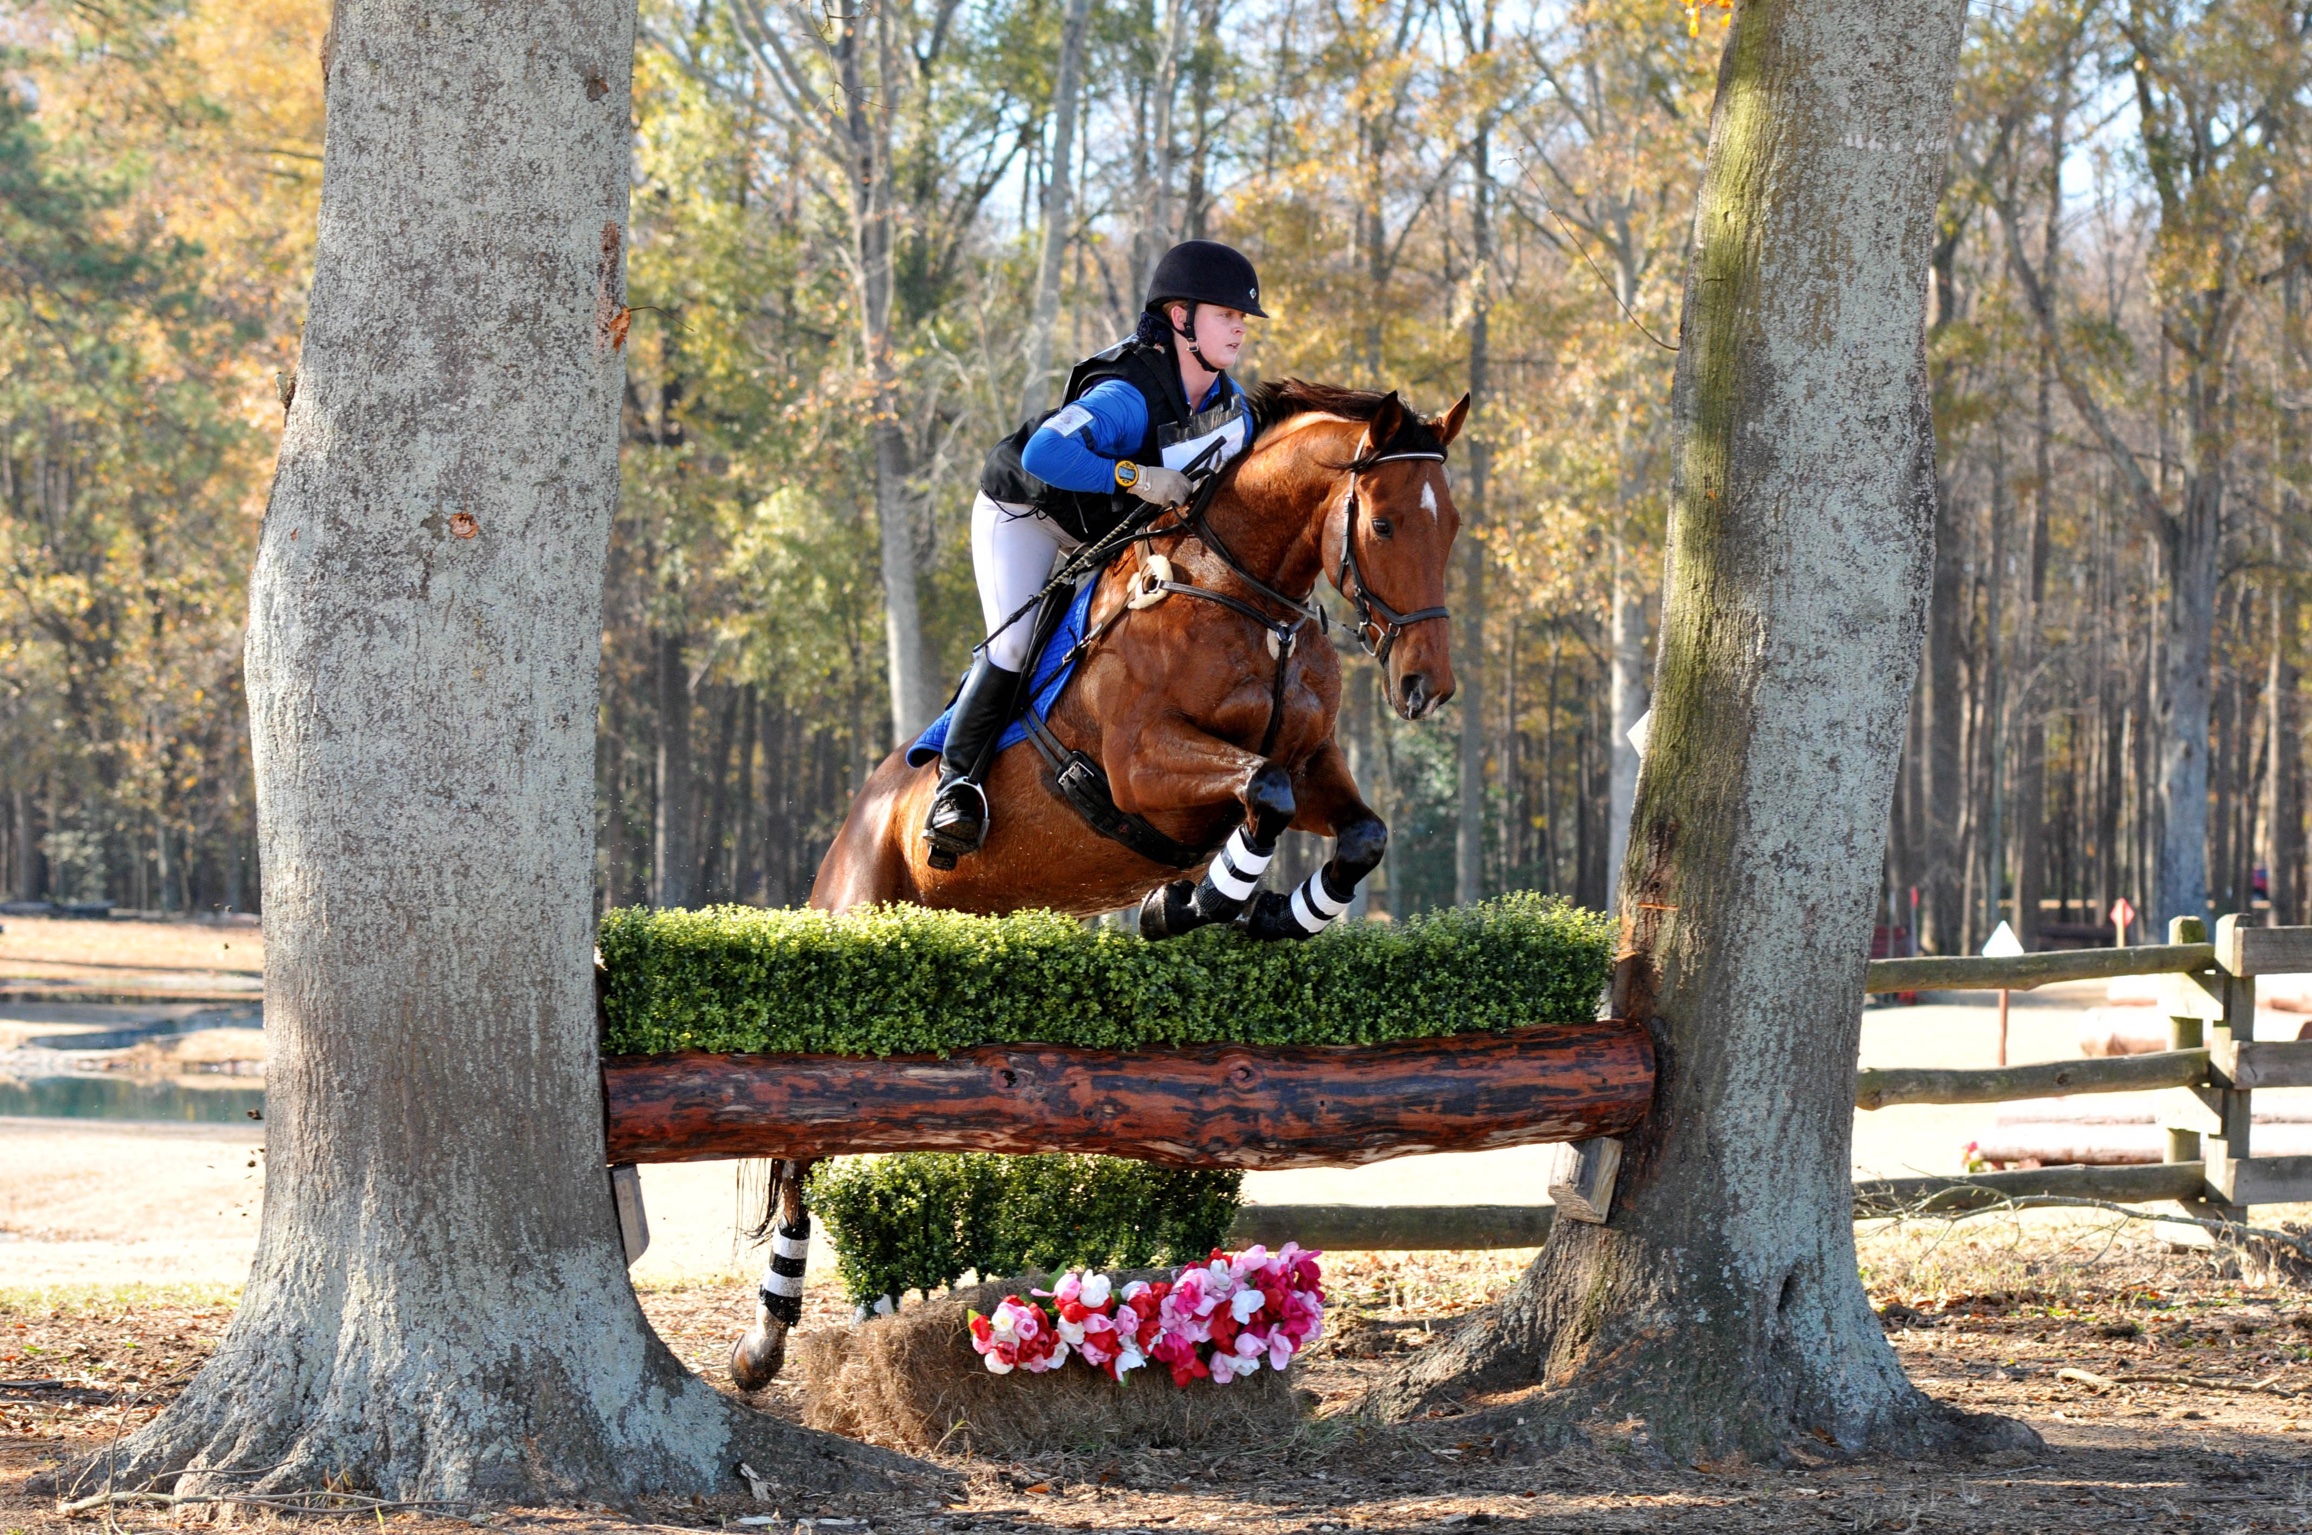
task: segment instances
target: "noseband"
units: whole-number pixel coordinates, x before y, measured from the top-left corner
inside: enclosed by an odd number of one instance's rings
[[[1371,592],[1356,563],[1354,544],[1360,509],[1357,479],[1365,469],[1385,463],[1401,461],[1446,461],[1443,452],[1403,452],[1379,456],[1351,473],[1344,528],[1342,557],[1335,584],[1355,613],[1354,635],[1360,647],[1384,667],[1395,643],[1410,626],[1426,620],[1450,618],[1449,608],[1441,605],[1401,614]],[[1368,636],[1378,630],[1378,642]]]

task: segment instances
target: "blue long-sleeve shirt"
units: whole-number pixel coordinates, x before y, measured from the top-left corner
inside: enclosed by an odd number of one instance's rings
[[[1138,450],[1149,427],[1146,402],[1138,389],[1122,379],[1111,379],[1101,382],[1054,415],[1030,439],[1022,453],[1022,465],[1030,475],[1060,489],[1083,493],[1114,490],[1115,463]],[[1195,408],[1201,412],[1225,399],[1231,383],[1222,375]]]

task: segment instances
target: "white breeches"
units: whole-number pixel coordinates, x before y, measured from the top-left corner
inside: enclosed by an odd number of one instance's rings
[[[1037,595],[1060,557],[1080,544],[1032,507],[995,501],[980,492],[973,503],[971,534],[973,562],[983,613],[983,627],[991,633],[984,647],[992,663],[1010,672],[1026,668],[1035,614],[1031,611],[998,634],[992,631]]]

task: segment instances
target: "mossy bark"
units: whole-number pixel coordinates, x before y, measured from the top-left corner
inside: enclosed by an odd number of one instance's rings
[[[1615,1008],[1649,1023],[1660,1055],[1655,1111],[1630,1141],[1610,1224],[1559,1223],[1537,1263],[1491,1316],[1419,1358],[1374,1398],[1377,1410],[1399,1418],[1515,1392],[1515,1415],[1560,1432],[1594,1414],[1638,1420],[1655,1450],[1684,1461],[1837,1449],[2028,1445],[2028,1428],[1952,1412],[1924,1398],[1903,1375],[1859,1284],[1850,1213],[1852,1094],[1873,905],[1932,566],[1935,485],[1923,346],[1924,284],[1946,151],[1964,5],[1944,0],[1896,14],[1858,0],[1752,0],[1738,9],[1721,73],[1691,252],[1676,389],[1673,523],[1653,727],[1624,868]]]
[[[747,1412],[683,1368],[645,1323],[625,1272],[607,1184],[590,973],[593,762],[603,569],[616,493],[633,9],[610,0],[338,0],[325,66],[328,121],[316,269],[299,377],[252,581],[247,665],[262,836],[267,962],[268,1175],[258,1253],[240,1309],[218,1351],[169,1411],[116,1447],[53,1478],[64,1487],[374,1491],[387,1497],[494,1501],[736,1489],[736,1461],[797,1485],[878,1483],[908,1463]]]

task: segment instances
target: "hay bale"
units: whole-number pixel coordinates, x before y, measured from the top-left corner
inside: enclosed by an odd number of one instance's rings
[[[1297,1367],[1282,1374],[1266,1369],[1220,1387],[1202,1380],[1177,1388],[1161,1366],[1152,1365],[1115,1382],[1073,1360],[1059,1370],[1039,1375],[990,1373],[970,1343],[968,1311],[989,1312],[1006,1296],[1049,1281],[1035,1276],[959,1290],[934,1301],[842,1330],[800,1334],[795,1349],[804,1374],[805,1425],[902,1449],[1011,1456],[1105,1445],[1194,1446],[1216,1438],[1238,1447],[1276,1441],[1297,1433],[1314,1396],[1297,1388]],[[1118,1273],[1118,1281],[1166,1278],[1166,1270]]]

